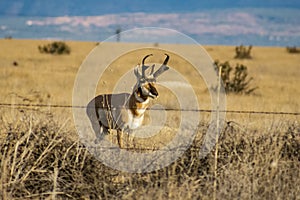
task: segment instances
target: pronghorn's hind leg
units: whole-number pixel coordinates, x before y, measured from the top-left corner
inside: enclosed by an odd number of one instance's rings
[[[95,144],[99,143],[102,139],[103,141],[104,136],[109,133],[109,130],[105,127],[100,124],[102,123],[99,123],[98,126],[100,127],[99,131],[95,132],[96,135]]]
[[[87,114],[88,114],[89,119],[92,126],[93,131],[96,137],[95,144],[97,139],[100,135],[101,129],[101,125],[100,125],[96,116],[97,115],[89,114],[92,112],[88,112],[91,110],[88,110]]]
[[[87,114],[91,123],[92,127],[93,130],[96,137],[96,139],[94,141],[95,144],[99,143],[99,141],[103,139],[105,135],[106,134],[108,133],[108,129],[104,126],[103,125],[99,120],[95,110],[96,109],[92,107],[88,107],[87,110]]]

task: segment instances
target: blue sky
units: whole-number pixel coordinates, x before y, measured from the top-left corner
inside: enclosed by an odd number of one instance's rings
[[[96,15],[139,12],[152,13],[189,12],[214,9],[239,8],[300,8],[300,0],[184,0],[138,0],[84,0],[86,1],[78,0],[43,0],[45,1],[37,0],[2,0],[0,3],[0,15],[7,15],[14,16],[12,15],[27,16],[59,16],[68,15],[77,16]]]

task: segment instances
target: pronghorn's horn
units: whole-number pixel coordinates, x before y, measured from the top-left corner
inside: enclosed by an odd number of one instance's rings
[[[169,55],[165,53],[166,57],[163,63],[163,65],[167,65],[167,64],[169,60]]]
[[[150,67],[145,65],[145,61],[149,56],[153,56],[153,54],[149,54],[145,56],[142,61],[142,77],[145,78],[145,71]]]
[[[149,56],[153,56],[153,54],[149,54],[145,56],[142,61],[142,65],[144,65],[145,61]]]
[[[153,76],[155,79],[164,72],[168,70],[169,68],[167,65],[167,64],[169,60],[169,56],[170,55],[166,54],[165,53],[166,57],[163,63],[159,69],[153,74]]]

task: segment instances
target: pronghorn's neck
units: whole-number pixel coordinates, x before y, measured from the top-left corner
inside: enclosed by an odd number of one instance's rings
[[[135,118],[139,118],[143,116],[149,104],[149,97],[144,97],[140,95],[136,92],[135,92],[130,96],[129,103],[129,108],[131,112]]]
[[[130,97],[129,99],[128,106],[129,108],[127,112],[128,112],[128,120],[127,124],[130,129],[135,129],[141,126],[143,122],[144,118],[144,114],[149,104],[149,98],[145,98],[145,99],[137,95],[135,94],[137,93],[133,93]]]

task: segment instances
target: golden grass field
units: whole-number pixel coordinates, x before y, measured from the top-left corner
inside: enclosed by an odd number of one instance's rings
[[[62,104],[66,104],[70,105],[72,101],[72,91],[75,77],[78,69],[81,64],[90,51],[96,46],[96,42],[68,42],[72,50],[70,55],[55,56],[39,53],[37,46],[49,43],[48,41],[28,40],[1,40],[1,82],[1,102],[9,103],[15,99],[12,93],[16,93],[22,96],[29,96],[38,91],[43,96],[45,103]],[[226,46],[205,46],[205,48],[213,60],[228,61],[233,64],[238,63],[244,64],[248,67],[249,75],[254,77],[253,85],[260,88],[256,90],[254,95],[246,96],[240,96],[229,95],[227,101],[227,110],[254,110],[295,112],[300,110],[298,98],[299,92],[299,63],[300,59],[298,54],[288,54],[284,48],[276,47],[254,47],[252,53],[253,59],[238,60],[234,59],[234,47]],[[122,64],[125,69],[135,66],[144,54],[141,53],[140,57],[132,58],[126,63]],[[170,66],[175,64],[177,68],[184,68],[181,64],[171,59]],[[194,49],[188,45],[180,45],[179,48],[185,48],[192,53]],[[115,44],[114,48],[122,48],[122,45]],[[14,61],[18,61],[18,67],[13,66]],[[109,74],[110,78],[116,79]],[[116,63],[117,67],[122,65]],[[113,72],[118,72],[119,68]],[[197,81],[195,84],[201,85]]]
[[[49,43],[49,41],[11,39],[13,40],[0,40],[0,103],[25,104],[41,104],[50,106],[43,108],[20,108],[0,106],[1,154],[1,178],[0,197],[4,199],[40,198],[77,199],[141,199],[212,199],[214,174],[213,165],[214,157],[213,153],[199,161],[196,150],[191,149],[180,159],[168,167],[149,174],[130,174],[109,169],[98,162],[82,148],[75,132],[71,108],[55,108],[50,105],[71,105],[74,81],[80,65],[92,49],[96,47],[96,42],[84,42],[66,41],[71,48],[71,55],[58,55],[40,54],[37,46]],[[268,115],[227,113],[226,122],[234,121],[225,128],[219,150],[217,199],[300,199],[300,189],[296,186],[300,184],[300,138],[299,115]],[[254,78],[252,85],[259,88],[249,95],[228,94],[226,109],[246,111],[300,112],[300,69],[300,54],[288,54],[284,47],[253,47],[251,59],[234,59],[234,46],[203,46],[213,60],[228,61],[232,64],[238,63],[245,64],[248,68],[249,76]],[[103,78],[98,82],[97,94],[110,92],[121,75],[136,65],[145,54],[153,51],[162,52],[153,45],[153,49],[136,51],[121,57],[110,65]],[[194,89],[202,109],[210,109],[209,93],[202,79],[193,75],[187,62],[171,54],[169,65],[184,74]],[[173,93],[159,86],[160,96],[157,102],[168,108],[178,108],[178,104],[173,102]],[[193,55],[195,47],[188,45],[159,44],[159,48],[169,47],[173,49],[181,48]],[[199,125],[199,135],[198,142],[201,141],[201,132],[207,129],[210,113],[203,113],[203,121]],[[127,45],[137,45],[139,44],[111,44],[111,54],[117,48],[123,48]],[[178,118],[168,118],[168,130],[178,123]],[[45,149],[42,143],[37,149],[32,143],[40,143],[39,137],[48,142]],[[169,140],[163,133],[153,141]],[[150,62],[162,63],[163,57],[150,59]],[[39,185],[33,182],[39,180]],[[141,147],[144,143],[136,146]],[[28,166],[23,168],[24,163]]]

